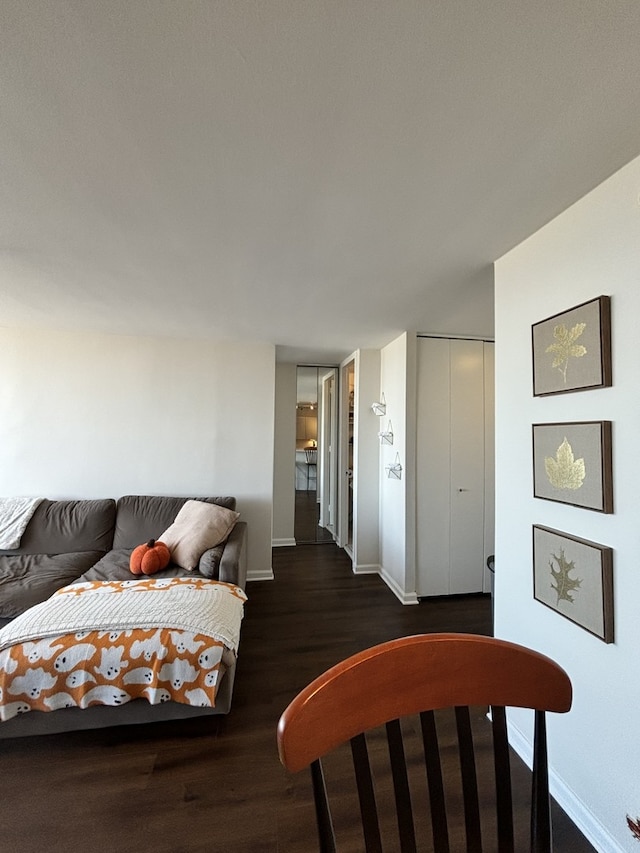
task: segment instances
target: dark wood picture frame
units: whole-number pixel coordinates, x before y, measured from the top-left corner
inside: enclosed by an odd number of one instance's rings
[[[609,547],[556,530],[538,525],[533,525],[533,583],[534,599],[568,619],[606,643],[614,643],[613,574],[613,549]]]
[[[612,386],[611,319],[610,296],[602,295],[596,298],[545,319],[532,325],[532,348],[533,396],[544,396]]]
[[[532,424],[533,471],[533,497],[567,504],[608,514],[613,513],[612,434],[612,421],[573,422]]]

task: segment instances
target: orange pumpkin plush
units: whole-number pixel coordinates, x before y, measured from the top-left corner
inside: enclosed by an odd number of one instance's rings
[[[166,567],[170,561],[170,553],[169,549],[165,543],[151,539],[145,544],[137,546],[133,551],[130,558],[130,571],[135,575],[150,575],[155,573]]]

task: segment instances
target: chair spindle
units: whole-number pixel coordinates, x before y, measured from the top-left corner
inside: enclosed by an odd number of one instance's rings
[[[531,853],[551,853],[552,846],[551,837],[551,824],[549,790],[547,750],[546,721],[544,711],[536,710],[535,714],[534,737],[534,747],[532,787],[531,830]]]
[[[434,849],[434,853],[450,853],[449,837],[444,794],[444,788],[439,745],[434,711],[421,711],[420,716],[423,746],[426,768]]]
[[[458,739],[463,798],[467,844],[467,853],[482,853],[482,847],[477,778],[475,756],[469,709],[467,706],[455,706],[455,714]]]
[[[374,789],[365,736],[363,733],[351,739],[351,748],[356,780],[365,845],[366,853],[382,853],[382,847]]]
[[[335,836],[321,762],[318,758],[310,765],[320,846],[320,853],[336,853],[336,843]]]
[[[409,785],[400,721],[397,719],[386,723],[387,738],[394,789],[401,853],[416,853],[416,842]]]
[[[496,788],[496,803],[498,838],[498,853],[514,853],[514,832],[511,775],[506,715],[506,709],[501,706],[491,706],[494,761]]]

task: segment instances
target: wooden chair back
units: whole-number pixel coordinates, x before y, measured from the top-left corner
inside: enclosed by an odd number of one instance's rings
[[[480,705],[491,710],[497,838],[487,849],[515,853],[512,790],[506,715],[506,707],[533,708],[535,721],[530,832],[531,853],[549,853],[552,848],[548,782],[545,711],[564,713],[571,708],[572,692],[570,678],[555,662],[537,652],[509,642],[483,636],[450,633],[418,635],[392,640],[361,652],[337,664],[302,690],[282,714],[278,727],[278,746],[281,763],[292,773],[311,767],[321,853],[334,853],[336,841],[321,759],[341,745],[350,741],[355,773],[366,853],[383,851],[377,804],[365,733],[380,726],[386,731],[401,853],[415,853],[417,846],[401,719],[417,714],[425,764],[433,848],[436,853],[450,853],[450,828],[443,779],[451,773],[441,762],[436,721],[441,709],[453,709],[458,744],[460,777],[467,851],[479,853],[483,850],[478,778],[469,708]]]

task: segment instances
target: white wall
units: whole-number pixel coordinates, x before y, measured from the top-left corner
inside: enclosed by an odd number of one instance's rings
[[[640,158],[630,164],[496,263],[496,634],[540,650],[557,660],[568,672],[574,684],[574,706],[568,715],[550,717],[550,750],[555,794],[600,851],[636,851],[639,845],[626,826],[626,815],[640,816],[640,684],[638,664],[640,645],[640,441],[639,347],[640,328]],[[614,548],[615,643],[609,646],[532,598],[532,528],[532,523],[546,525]],[[614,515],[609,515],[532,498],[531,423],[606,419],[613,422]],[[533,399],[531,384],[531,324],[605,293],[612,296],[613,387]],[[529,732],[523,740],[517,731],[514,736],[524,752],[528,749]],[[522,712],[513,718],[519,730],[526,722]]]
[[[296,446],[296,403],[297,369],[295,364],[280,363],[276,365],[275,394],[274,486],[273,503],[273,546],[295,546],[295,490],[296,468],[295,450]]]
[[[390,420],[393,428],[393,445],[381,444],[379,453],[380,489],[380,531],[381,573],[386,582],[404,604],[417,603],[415,588],[415,547],[412,522],[415,515],[413,496],[415,464],[414,460],[415,428],[413,410],[408,411],[408,400],[415,400],[415,388],[409,394],[409,389],[413,387],[415,335],[404,333],[381,350],[381,366],[380,395],[384,394],[386,405],[386,415],[377,418],[372,413],[368,416],[377,420],[379,430],[387,430]],[[398,457],[403,470],[400,480],[388,477],[386,466],[396,462]]]
[[[370,407],[379,394],[380,371],[380,350],[358,350],[355,354],[354,430],[355,434],[354,450],[353,487],[353,571],[360,573],[380,572],[379,531],[378,517],[379,507],[379,494],[377,418],[373,416]]]
[[[275,349],[270,345],[246,345],[140,337],[109,336],[0,328],[0,495],[41,495],[49,498],[119,496],[131,493],[194,495],[236,495],[241,516],[249,524],[248,557],[249,578],[271,577],[271,521],[273,460]]]

